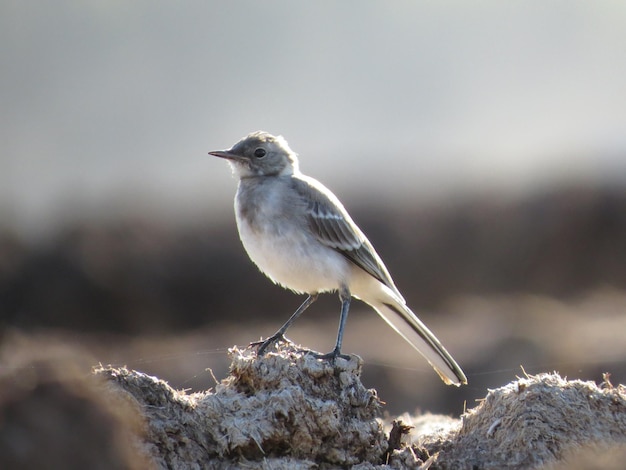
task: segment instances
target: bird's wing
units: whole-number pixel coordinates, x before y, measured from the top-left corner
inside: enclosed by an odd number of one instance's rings
[[[317,181],[309,177],[295,179],[295,188],[303,198],[306,203],[307,222],[319,241],[323,244],[337,251],[359,267],[387,286],[402,299],[401,295],[395,286],[391,277],[383,262],[369,241],[351,218],[339,200],[330,191]]]

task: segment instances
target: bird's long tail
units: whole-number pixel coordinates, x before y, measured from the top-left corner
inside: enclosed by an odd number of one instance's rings
[[[384,302],[368,302],[387,323],[420,353],[424,356],[446,384],[460,385],[467,384],[467,379],[460,367],[435,336],[417,316],[404,304],[391,298]]]

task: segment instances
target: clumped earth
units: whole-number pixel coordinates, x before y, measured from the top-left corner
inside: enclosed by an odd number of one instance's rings
[[[211,391],[189,395],[171,388],[161,380],[123,368],[99,368],[94,372],[131,395],[146,416],[147,430],[145,442],[147,451],[163,468],[184,468],[189,465],[227,467],[236,463],[265,461],[272,468],[311,468],[321,464],[344,467],[366,462],[377,462],[388,448],[381,422],[377,419],[381,406],[375,391],[366,389],[359,380],[361,365],[356,355],[349,361],[337,359],[335,366],[291,346],[286,346],[260,359],[254,351],[233,348],[230,375]]]
[[[89,375],[76,362],[76,351],[45,347],[23,344],[20,354],[3,354],[0,375],[0,468],[126,468],[217,469],[244,468],[291,469],[528,469],[622,468],[626,457],[626,386],[612,385],[607,375],[602,384],[565,379],[554,373],[523,377],[492,391],[474,408],[467,411],[459,418],[425,414],[386,421],[379,419],[384,406],[374,391],[366,389],[360,381],[361,359],[338,359],[335,364],[323,361],[292,344],[280,343],[275,350],[260,359],[252,349],[231,348],[231,372],[211,390],[197,394],[173,389],[163,380],[123,367],[99,366]]]
[[[171,389],[165,382],[125,368],[99,367],[94,373],[107,380],[113,393],[126,394],[145,417],[146,433],[142,440],[144,452],[161,468],[231,468],[242,466],[273,468],[346,468],[367,469],[390,468],[511,469],[534,468],[568,462],[568,468],[574,468],[580,457],[571,457],[578,449],[603,450],[602,455],[626,444],[626,387],[611,385],[608,377],[600,387],[591,382],[569,381],[554,373],[523,377],[496,390],[491,390],[478,406],[457,419],[430,415],[405,418],[405,422],[385,423],[379,419],[381,404],[374,390],[367,390],[360,381],[361,361],[356,357],[349,361],[338,359],[334,365],[317,359],[292,345],[281,344],[276,351],[260,359],[251,349],[231,349],[231,373],[210,392],[189,394]]]

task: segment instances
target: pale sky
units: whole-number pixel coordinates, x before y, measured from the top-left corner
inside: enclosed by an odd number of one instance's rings
[[[438,2],[430,1],[298,2],[282,1],[186,2],[148,1],[126,2],[25,2],[8,0],[0,5],[0,222],[29,233],[62,224],[69,216],[114,217],[121,212],[146,211],[162,217],[216,217],[230,213],[235,184],[225,163],[206,155],[208,151],[228,147],[248,132],[260,129],[284,135],[301,158],[301,169],[332,187],[350,208],[361,198],[375,197],[377,202],[437,197],[476,191],[525,192],[575,181],[626,182],[626,3],[619,1],[528,1]]]

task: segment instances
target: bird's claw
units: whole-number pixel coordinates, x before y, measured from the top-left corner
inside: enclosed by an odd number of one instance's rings
[[[257,352],[257,356],[261,357],[265,354],[266,350],[271,346],[279,342],[283,342],[289,344],[295,344],[281,333],[279,335],[278,333],[264,340],[249,343],[249,347],[258,347]]]
[[[339,349],[335,348],[334,350],[330,352],[325,354],[321,354],[316,352],[311,351],[310,354],[316,358],[322,360],[326,360],[334,364],[337,358],[340,358],[349,361],[352,359],[352,355],[341,354]]]

